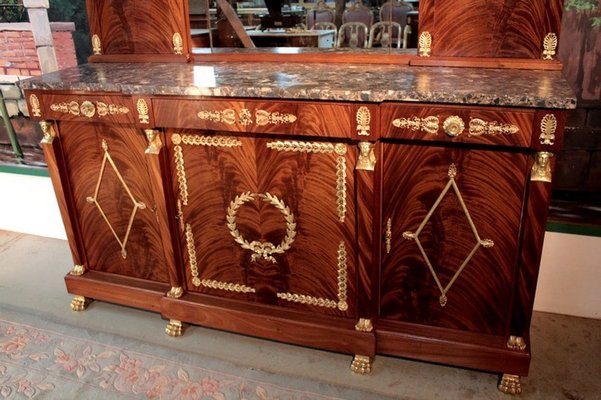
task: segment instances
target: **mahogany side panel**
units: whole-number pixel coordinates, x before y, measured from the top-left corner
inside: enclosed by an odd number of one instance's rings
[[[56,124],[52,124],[51,129],[55,130],[57,135],[52,143],[43,143],[41,144],[61,215],[73,260],[75,265],[88,265],[85,249],[82,239],[80,227],[75,210],[70,182],[68,177],[64,155],[62,150],[60,133]]]
[[[355,180],[357,188],[357,249],[358,271],[357,275],[358,283],[358,318],[364,318],[374,321],[377,317],[376,297],[377,289],[377,253],[379,249],[379,241],[375,233],[379,231],[378,215],[379,211],[376,205],[377,198],[375,190],[375,177],[380,169],[376,171],[355,170]]]
[[[529,331],[541,258],[552,187],[551,183],[541,182],[528,182],[528,195],[525,210],[522,239],[519,257],[519,266],[516,283],[515,303],[513,307],[511,326],[511,335],[523,337],[529,346]],[[556,161],[552,158],[551,163],[553,170]]]
[[[172,287],[183,287],[183,282],[181,268],[181,257],[180,248],[178,244],[178,234],[177,225],[174,218],[175,212],[174,198],[170,195],[169,189],[172,185],[170,177],[169,163],[167,151],[163,144],[165,143],[165,135],[161,132],[157,131],[153,131],[158,140],[155,138],[153,144],[148,147],[145,152],[147,156],[148,174],[150,178],[150,184],[153,196],[155,201],[154,205],[156,218],[165,261],[164,267],[169,278],[169,281]],[[158,154],[154,153],[158,150]]]
[[[563,0],[492,0],[484,2],[476,0],[428,0],[420,2],[420,32],[429,32],[432,37],[432,56],[496,57],[541,59],[543,50],[543,41],[547,34],[554,33],[559,36],[563,6]]]
[[[283,310],[273,306],[244,303],[229,299],[218,299],[211,296],[189,293],[179,299],[163,298],[161,302],[162,315],[167,318],[219,329],[252,335],[264,338],[350,354],[358,354],[374,357],[376,344],[374,334],[356,331],[354,327],[354,320],[329,316],[321,316],[317,314],[291,310]]]
[[[390,236],[390,244],[383,243],[381,283],[380,318],[393,321],[401,321],[501,336],[506,335],[511,309],[511,295],[517,260],[518,237],[521,217],[523,189],[526,182],[527,156],[523,154],[418,145],[385,144],[384,153],[383,204],[382,237]],[[466,208],[481,240],[491,239],[495,246],[476,248],[477,240],[458,196],[451,186],[434,211],[429,214],[442,192],[450,183],[449,172],[454,164],[456,171],[455,181]],[[431,272],[416,240],[407,235],[416,234],[420,226],[419,240],[436,274]],[[442,305],[441,294],[436,277],[443,288],[454,282],[446,293],[446,304]],[[475,253],[453,282],[455,273],[475,248]]]
[[[82,232],[82,238],[88,257],[90,269],[161,282],[168,282],[161,236],[156,217],[157,208],[148,171],[147,157],[144,153],[147,143],[143,133],[134,128],[74,122],[59,122],[68,176],[72,188],[73,204]],[[136,208],[134,202],[141,205]]]
[[[188,290],[282,306],[288,308],[310,309],[315,312],[351,317],[356,314],[355,252],[354,151],[343,144],[332,143],[329,151],[299,151],[297,146],[287,147],[278,141],[240,136],[225,136],[223,132],[191,131],[178,131],[170,136],[170,144],[174,185],[180,216],[180,239],[183,248]],[[265,258],[251,249],[259,243],[280,246],[283,250]],[[300,146],[327,146],[327,142],[296,143]],[[334,152],[335,144],[343,148],[345,155]],[[344,209],[338,206],[344,201]]]
[[[114,0],[86,0],[90,30],[90,34],[98,36],[100,48],[94,50],[94,55],[160,54],[165,55],[190,54],[190,40],[188,16],[188,2],[184,0],[132,0],[128,1]],[[179,34],[179,40],[174,40],[174,34]]]

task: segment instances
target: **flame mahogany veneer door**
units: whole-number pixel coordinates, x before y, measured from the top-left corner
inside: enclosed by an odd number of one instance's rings
[[[354,181],[355,147],[338,141],[300,141],[238,136],[226,132],[177,130],[167,134],[178,214],[181,244],[184,253],[185,283],[188,291],[250,302],[274,305],[341,317],[353,317],[356,313],[356,281]]]
[[[383,152],[383,237],[389,237],[383,242],[382,253],[380,320],[410,323],[460,331],[499,336],[508,336],[517,264],[521,212],[528,172],[528,158],[526,154],[417,145],[385,144]]]
[[[124,60],[126,55],[149,55],[153,54],[162,55],[184,55],[188,53],[189,29],[187,0],[86,0],[90,26],[90,34],[92,38],[93,54],[97,56],[102,55],[121,56]],[[179,35],[176,40],[173,35]]]
[[[420,33],[429,32],[432,37],[432,56],[487,57],[520,58],[541,59],[543,55],[543,44],[548,34],[554,34],[559,37],[564,0],[420,0],[419,27]]]
[[[86,267],[93,271],[106,272],[166,284],[169,280],[157,218],[151,179],[148,172],[147,156],[144,152],[148,144],[142,132],[132,127],[74,122],[59,122],[59,127],[67,175],[72,192],[87,260]]]

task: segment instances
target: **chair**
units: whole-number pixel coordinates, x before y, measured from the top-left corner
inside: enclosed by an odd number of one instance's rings
[[[361,22],[346,22],[341,25],[339,29],[335,47],[368,48],[368,33],[369,29],[365,23]]]
[[[368,48],[373,48],[374,42],[380,44],[384,48],[393,47],[396,43],[396,47],[399,49],[402,41],[401,36],[401,28],[400,24],[396,22],[385,21],[383,22],[378,22],[372,25],[369,35]],[[396,33],[396,36],[392,35]]]
[[[350,29],[348,34],[344,31],[343,36],[351,38],[352,31],[356,32],[357,34],[358,43],[364,43],[360,47],[366,47],[368,42],[368,36],[369,30],[373,22],[374,17],[372,12],[369,8],[362,4],[360,0],[358,0],[345,10],[342,17],[342,24],[353,23],[359,22],[365,25],[366,29],[365,32],[360,25],[347,25]],[[342,25],[339,30],[339,38],[342,31]]]
[[[410,3],[406,3],[402,1],[390,0],[383,4],[380,9],[380,21],[384,22],[388,21],[400,24],[402,34],[402,47],[407,49],[407,39],[411,32],[411,28],[408,24],[408,12],[414,9]],[[399,36],[396,31],[396,27],[391,36],[395,37]]]
[[[365,24],[369,29],[373,23],[374,18],[371,9],[362,4],[360,0],[359,0],[345,10],[342,17],[342,23],[353,22],[361,22]]]
[[[327,7],[324,1],[320,0],[312,10],[307,10],[306,19],[306,24],[307,28],[312,29],[315,24],[321,22],[329,22],[334,23],[335,19],[335,16],[333,11]]]

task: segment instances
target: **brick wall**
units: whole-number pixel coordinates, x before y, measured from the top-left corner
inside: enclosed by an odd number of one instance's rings
[[[36,76],[41,74],[41,70],[39,61],[33,36],[28,23],[16,23],[12,24],[0,24],[0,75],[9,75]],[[75,26],[71,23],[51,23],[53,34],[54,45],[58,63],[60,69],[76,66],[77,62],[76,57],[72,34]]]

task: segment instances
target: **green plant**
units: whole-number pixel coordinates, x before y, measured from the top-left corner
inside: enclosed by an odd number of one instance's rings
[[[576,10],[577,12],[588,11],[592,11],[597,9],[599,5],[598,4],[598,0],[565,0],[565,10]]]
[[[22,1],[16,0],[2,0],[0,3],[0,22],[25,22],[28,20],[28,16],[26,10],[22,5]]]
[[[50,0],[48,12],[49,20],[55,22],[74,22],[76,30],[73,35],[78,63],[82,64],[87,62],[87,58],[91,55],[91,49],[85,4],[85,0]]]

